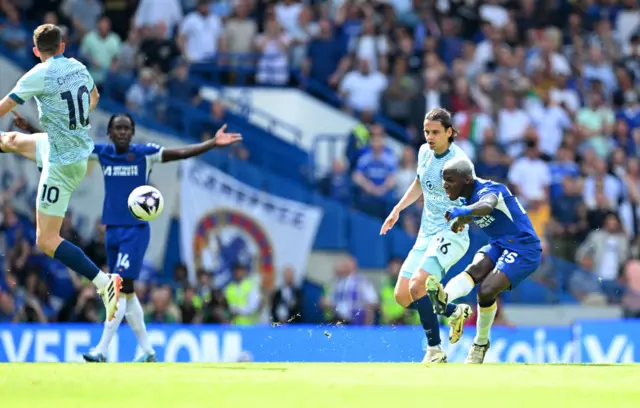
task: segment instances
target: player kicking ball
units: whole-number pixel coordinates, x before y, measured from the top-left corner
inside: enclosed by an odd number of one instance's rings
[[[106,226],[105,242],[108,266],[110,271],[117,271],[122,278],[122,287],[118,307],[114,318],[106,321],[101,339],[97,347],[82,356],[88,362],[106,362],[106,355],[110,344],[125,315],[137,338],[143,353],[134,362],[156,362],[156,355],[148,340],[142,307],[134,292],[134,282],[139,276],[150,239],[150,228],[148,222],[139,220],[130,213],[127,203],[129,194],[136,188],[148,184],[148,178],[154,164],[180,160],[197,156],[214,148],[227,146],[242,140],[242,135],[234,133],[225,133],[226,125],[218,130],[214,138],[201,143],[177,148],[166,148],[153,144],[131,144],[135,131],[135,123],[132,117],[124,112],[112,116],[108,122],[107,129],[111,144],[101,143],[96,144],[90,159],[100,162],[102,168],[111,171],[103,171],[105,187],[105,197],[103,209],[102,223]],[[20,115],[16,114],[16,124],[19,128],[36,134],[39,130],[31,127]],[[38,151],[21,151],[22,155],[34,161],[41,167],[41,158]],[[4,135],[16,138],[34,137],[46,140],[46,134],[28,135],[12,132]]]
[[[32,157],[36,152],[42,157],[42,170],[36,198],[36,244],[47,255],[56,259],[93,282],[105,305],[107,320],[113,320],[117,309],[122,280],[118,274],[105,274],[88,258],[80,248],[61,238],[60,231],[72,194],[86,174],[89,157],[95,145],[89,135],[89,113],[97,106],[99,95],[93,80],[85,66],[76,60],[63,57],[65,46],[60,29],[54,25],[46,24],[38,27],[33,34],[34,45],[33,52],[42,62],[23,75],[9,95],[0,100],[0,117],[4,116],[17,106],[32,98],[38,103],[40,121],[46,132],[46,136],[6,134],[0,138],[0,152],[25,152]]]
[[[448,316],[452,308],[450,302],[466,295],[479,283],[477,331],[473,345],[466,359],[467,364],[482,364],[490,346],[489,335],[497,310],[496,299],[499,293],[515,288],[538,268],[541,262],[542,249],[540,241],[525,210],[505,185],[495,182],[474,177],[472,168],[466,160],[453,159],[444,166],[442,183],[448,197],[452,200],[465,199],[467,206],[449,208],[445,216],[447,220],[453,220],[451,230],[455,232],[463,231],[465,225],[474,222],[489,236],[489,243],[478,251],[471,265],[462,273],[451,280],[444,289],[435,277],[431,276],[427,279],[427,292],[434,306],[434,312]],[[457,336],[451,343],[457,342],[461,336]]]
[[[430,111],[424,116],[424,132],[427,143],[420,147],[418,158],[417,177],[384,222],[380,234],[385,235],[398,220],[400,212],[412,204],[422,195],[424,200],[424,207],[420,230],[415,243],[402,266],[394,292],[396,301],[403,307],[417,309],[428,343],[427,351],[423,363],[445,363],[447,359],[446,354],[441,345],[439,322],[430,299],[427,295],[426,284],[428,277],[442,278],[446,272],[462,258],[469,248],[468,227],[458,234],[452,232],[445,217],[446,210],[452,205],[462,205],[461,201],[452,203],[447,196],[443,187],[441,177],[443,166],[455,158],[466,160],[472,169],[472,165],[464,151],[453,143],[456,132],[452,126],[452,118],[448,111],[438,108]],[[461,331],[464,322],[471,312],[469,305],[452,305],[447,306],[450,318],[451,333],[450,337]]]

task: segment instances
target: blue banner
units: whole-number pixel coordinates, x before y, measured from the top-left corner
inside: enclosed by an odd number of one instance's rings
[[[419,362],[424,355],[425,341],[420,327],[371,327],[302,326],[298,325],[273,327],[269,326],[246,327],[190,325],[148,325],[149,337],[160,361],[175,362],[224,362],[247,361],[270,362]],[[640,362],[640,356],[635,347],[635,341],[640,338],[640,322],[626,321],[580,322],[570,327],[494,328],[491,337],[492,344],[485,362],[556,363],[621,363]],[[0,326],[0,362],[82,362],[82,354],[98,343],[102,330],[102,325],[72,324],[6,324]],[[108,354],[108,361],[130,361],[140,353],[135,336],[124,324],[113,341]],[[460,342],[454,345],[446,345],[450,362],[463,362],[473,341],[474,328],[468,328]],[[448,339],[448,330],[442,329],[442,339]]]

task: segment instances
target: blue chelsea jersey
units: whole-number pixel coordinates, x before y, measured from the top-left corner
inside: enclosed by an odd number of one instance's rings
[[[154,164],[162,162],[162,147],[154,144],[143,145],[139,144],[132,144],[128,152],[122,154],[118,154],[113,144],[97,143],[94,148],[91,159],[99,161],[104,176],[105,192],[102,220],[103,224],[109,226],[133,226],[147,223],[134,218],[128,209],[128,196],[135,188],[148,184],[148,178]]]
[[[513,247],[519,244],[525,245],[536,244],[540,245],[540,241],[525,210],[516,198],[505,185],[493,181],[476,178],[473,192],[468,204],[472,204],[479,201],[484,197],[490,195],[495,195],[498,200],[496,207],[490,214],[482,217],[473,217],[474,223],[480,227],[490,238],[490,243],[497,243],[505,247]]]

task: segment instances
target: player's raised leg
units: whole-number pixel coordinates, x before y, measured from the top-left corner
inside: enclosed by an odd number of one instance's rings
[[[394,293],[397,302],[404,307],[417,310],[420,318],[421,323],[427,339],[428,346],[423,362],[428,363],[442,363],[446,362],[446,355],[441,346],[441,342],[438,318],[433,311],[433,307],[424,290],[424,283],[420,286],[420,281],[425,282],[428,273],[419,270],[421,266],[421,262],[425,254],[425,250],[414,247],[403,264]],[[422,286],[422,292],[418,287]]]
[[[107,310],[107,319],[112,320],[116,312],[120,289],[122,284],[120,276],[116,274],[108,275],[101,271],[84,253],[80,248],[60,236],[60,229],[70,201],[71,195],[86,174],[87,164],[86,160],[67,165],[52,164],[48,162],[48,152],[39,152],[44,161],[37,195],[37,219],[36,242],[39,248],[49,256],[60,261],[68,267],[89,279],[95,284]]]
[[[492,255],[484,253],[490,250],[491,246],[486,246],[479,251],[475,256],[472,264],[468,266],[466,270],[452,279],[444,289],[437,279],[432,276],[427,279],[427,291],[436,312],[449,318],[450,334],[450,343],[457,343],[462,336],[465,320],[471,315],[471,308],[467,305],[457,305],[451,302],[460,297],[467,295],[475,286],[475,282],[481,282],[488,273],[493,269],[495,264],[491,257]],[[499,252],[493,255],[496,259],[500,256]],[[447,291],[452,285],[454,290]]]
[[[36,161],[36,150],[37,140],[48,137],[45,133],[30,134],[26,134],[18,132],[6,132],[4,133],[0,133],[0,153],[17,153],[30,160]]]

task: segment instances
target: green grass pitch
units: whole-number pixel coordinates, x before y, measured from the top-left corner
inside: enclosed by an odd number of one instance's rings
[[[640,406],[640,365],[493,365],[471,366],[455,364],[425,366],[420,364],[276,364],[247,363],[227,364],[53,364],[0,364],[0,404],[1,408],[20,407],[215,407],[306,408],[379,407],[390,408],[397,404],[402,407],[469,408],[533,407],[537,408],[604,407],[619,408]]]

